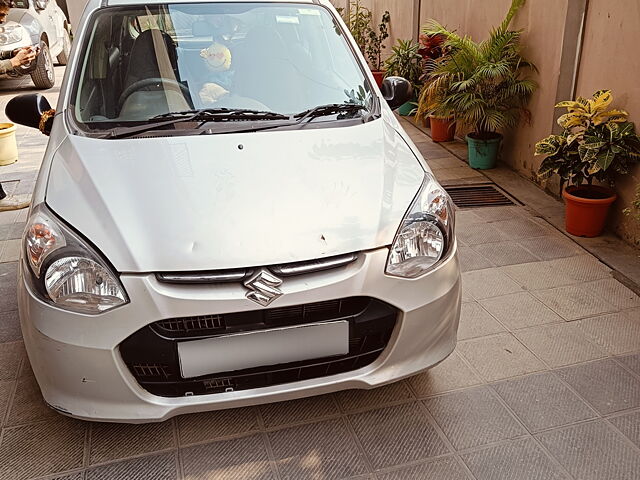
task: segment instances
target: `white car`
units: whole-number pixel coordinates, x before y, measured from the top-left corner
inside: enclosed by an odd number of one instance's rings
[[[71,47],[70,26],[64,13],[54,0],[13,0],[13,4],[6,21],[0,28],[0,51],[13,51],[19,48],[29,46],[39,47],[39,54],[31,66],[17,68],[14,75],[24,75],[29,74],[37,88],[47,89],[53,87],[55,83],[54,65],[53,58],[61,65],[67,64]]]
[[[461,298],[461,287],[452,202],[391,112],[411,94],[408,81],[395,77],[385,80],[382,94],[339,16],[328,0],[242,1],[90,0],[81,20],[54,122],[45,99],[36,93],[11,100],[6,110],[10,119],[51,133],[25,231],[19,275],[19,310],[27,353],[46,402],[59,412],[82,419],[131,422],[162,421],[175,415],[292,399],[346,389],[370,389],[410,376],[442,362],[455,348]]]

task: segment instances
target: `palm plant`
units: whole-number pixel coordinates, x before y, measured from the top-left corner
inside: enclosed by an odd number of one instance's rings
[[[535,66],[521,56],[521,31],[508,30],[514,16],[526,0],[512,0],[512,4],[506,17],[499,27],[492,29],[488,38],[479,43],[466,36],[462,37],[433,20],[429,21],[423,29],[424,34],[432,36],[439,35],[445,37],[445,47],[450,50],[448,55],[439,60],[431,74],[422,96],[425,103],[423,110],[442,114],[453,112],[457,121],[472,129],[476,138],[484,139],[495,138],[497,132],[516,126],[523,114],[527,114],[526,104],[538,85],[526,75],[527,71],[535,70]]]

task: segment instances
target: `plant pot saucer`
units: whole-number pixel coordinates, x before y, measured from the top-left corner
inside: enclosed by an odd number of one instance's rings
[[[0,211],[20,210],[26,208],[30,205],[31,201],[31,195],[27,194],[17,195],[8,196],[0,201]]]

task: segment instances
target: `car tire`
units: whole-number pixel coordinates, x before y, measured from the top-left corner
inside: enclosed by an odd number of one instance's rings
[[[63,49],[57,57],[57,61],[59,65],[67,65],[71,48],[71,39],[68,31],[65,26],[63,37]]]
[[[55,83],[55,74],[53,66],[53,61],[48,46],[43,42],[40,46],[41,50],[37,60],[37,67],[31,74],[32,80],[36,87],[42,89],[47,89],[53,87]]]

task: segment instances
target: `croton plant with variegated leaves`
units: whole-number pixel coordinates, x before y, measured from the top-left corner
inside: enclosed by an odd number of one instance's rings
[[[561,177],[561,189],[566,184],[580,185],[586,182],[590,185],[595,180],[612,186],[616,174],[629,174],[632,165],[640,159],[640,138],[635,132],[634,124],[628,121],[628,112],[612,108],[613,96],[609,90],[602,90],[595,93],[591,99],[579,98],[574,101],[564,101],[557,104],[555,108],[566,108],[567,112],[558,119],[558,123],[563,130],[560,135],[551,135],[537,143],[535,149],[536,155],[545,155],[537,174],[543,179],[555,173]]]

